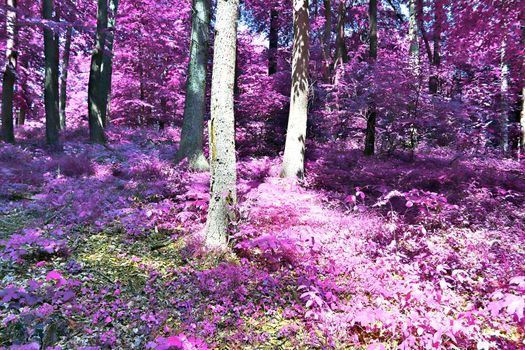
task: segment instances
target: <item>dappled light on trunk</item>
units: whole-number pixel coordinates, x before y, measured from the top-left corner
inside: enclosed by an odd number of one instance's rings
[[[304,174],[304,165],[307,121],[308,111],[309,81],[308,73],[309,57],[309,35],[308,0],[294,0],[293,6],[294,34],[292,60],[292,82],[290,102],[290,111],[288,120],[288,124],[281,176],[284,177],[294,177],[303,178]]]

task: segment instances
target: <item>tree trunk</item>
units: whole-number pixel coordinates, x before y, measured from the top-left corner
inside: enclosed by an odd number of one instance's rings
[[[323,51],[323,79],[326,83],[330,81],[331,52],[331,36],[332,32],[331,7],[331,0],[324,0],[324,19],[325,19],[323,35],[322,39]]]
[[[520,127],[521,125],[520,140],[520,150],[521,154],[525,154],[525,88],[524,86],[521,90],[521,100],[522,104],[521,108]]]
[[[429,80],[429,90],[431,94],[437,94],[439,90],[439,80],[438,71],[441,61],[440,51],[441,41],[441,23],[443,11],[441,0],[435,0],[434,18],[433,53],[431,69],[433,72]]]
[[[206,107],[206,83],[208,59],[210,18],[211,4],[211,0],[193,0],[192,25],[190,52],[190,57],[186,87],[186,92],[184,113],[180,144],[176,157],[176,161],[178,162],[187,157],[190,169],[200,171],[205,171],[209,169],[209,164],[203,152],[203,124]]]
[[[205,243],[208,248],[226,248],[228,241],[228,228],[231,218],[231,205],[236,204],[236,163],[235,140],[234,101],[234,79],[235,75],[237,24],[239,13],[239,0],[217,0],[217,14],[215,28],[215,36],[211,94],[211,119],[209,125],[210,165],[211,165],[210,200],[205,231]]]
[[[104,55],[105,44],[108,15],[107,0],[98,0],[97,21],[97,28],[94,51],[93,50],[88,89],[88,105],[89,121],[90,141],[94,143],[104,144],[106,141],[104,130],[104,123],[105,117],[103,114],[104,110],[103,105],[105,101],[104,90],[101,83],[102,67]]]
[[[104,116],[103,123],[104,127],[108,126],[110,121],[110,111],[111,95],[113,64],[113,51],[116,27],[116,21],[118,10],[118,0],[109,0],[109,11],[110,13],[108,21],[106,39],[107,51],[103,58],[101,72],[101,79],[103,92],[102,93],[103,99],[101,107],[102,109],[102,115]]]
[[[410,0],[409,9],[409,39],[410,45],[409,50],[410,58],[410,62],[414,69],[417,69],[419,65],[419,47],[418,32],[417,11],[417,7],[416,0]]]
[[[503,41],[501,49],[501,60],[500,64],[501,76],[501,117],[500,124],[502,140],[501,141],[501,145],[503,150],[503,154],[507,156],[509,149],[509,112],[508,108],[509,104],[508,101],[509,79],[509,67],[506,61],[506,43],[507,42]]]
[[[521,100],[522,104],[521,108],[520,125],[520,157],[525,153],[525,85],[521,89]],[[520,24],[521,26],[521,43],[525,48],[525,10],[521,12]]]
[[[344,0],[339,0],[338,15],[337,27],[336,34],[336,49],[335,66],[348,62],[348,57],[345,40],[345,26],[346,12],[346,8]]]
[[[7,35],[6,56],[6,64],[3,76],[2,89],[2,130],[1,135],[3,140],[10,143],[14,143],[15,139],[13,121],[13,108],[14,86],[16,78],[17,54],[16,48],[17,34],[17,18],[16,7],[16,0],[7,0],[5,4],[9,7],[6,12],[6,31]]]
[[[308,0],[293,0],[293,7],[294,39],[292,57],[292,82],[290,108],[285,148],[281,173],[281,177],[294,177],[303,178],[304,174],[305,143],[306,137],[308,106],[309,80],[308,78],[309,52],[309,25]]]
[[[60,120],[60,62],[60,31],[54,31],[54,35],[55,55],[56,69],[57,75],[52,78],[56,79],[56,83],[54,85],[55,91],[54,93],[57,97],[59,108],[58,112],[59,120],[59,130],[61,129]],[[54,21],[58,24],[60,23],[61,13],[61,9],[60,0],[55,0],[55,12]]]
[[[66,114],[67,92],[67,82],[69,65],[70,57],[71,46],[72,34],[72,26],[67,29],[65,41],[63,58],[62,65],[62,69],[60,91],[60,98],[59,102],[60,110],[60,127],[63,131],[66,127]]]
[[[278,42],[278,33],[279,27],[278,18],[278,10],[272,7],[270,15],[270,21],[269,44],[269,51],[268,74],[271,75],[277,73],[277,64]]]
[[[374,154],[375,150],[375,142],[376,124],[377,114],[375,102],[375,96],[371,94],[368,106],[367,115],[367,125],[365,139],[365,146],[364,155],[370,156]],[[370,42],[369,56],[371,65],[373,67],[377,58],[377,45],[378,41],[377,36],[377,0],[369,0],[369,20]]]
[[[48,144],[52,146],[58,146],[59,142],[59,131],[60,127],[59,108],[58,83],[58,56],[56,39],[53,30],[46,27],[44,29],[44,43],[45,65],[45,79],[44,92],[46,123],[46,139]],[[53,12],[54,0],[43,0],[43,18],[49,20],[53,20]]]
[[[423,20],[424,16],[424,7],[423,0],[415,0],[418,2],[416,3],[417,15],[416,15],[418,26],[419,24],[419,29],[421,32],[423,41],[424,41],[425,50],[429,61],[429,64],[432,64],[433,58],[432,52],[427,33],[425,29]]]
[[[24,125],[25,123],[25,122],[27,111],[25,107],[21,107],[20,110],[17,122],[17,125]]]

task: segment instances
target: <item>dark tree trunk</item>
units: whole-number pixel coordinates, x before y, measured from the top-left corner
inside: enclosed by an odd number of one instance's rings
[[[6,56],[6,64],[3,76],[2,89],[2,129],[1,136],[3,140],[10,143],[14,143],[15,139],[14,135],[13,116],[13,108],[14,86],[16,78],[17,54],[16,48],[17,34],[17,12],[12,10],[16,9],[16,0],[7,0],[5,4],[9,7],[6,12],[6,31],[7,35]]]
[[[116,27],[116,21],[118,10],[118,0],[109,0],[109,10],[108,29],[106,37],[106,43],[107,49],[103,59],[101,75],[103,93],[102,91],[103,100],[102,105],[102,114],[104,116],[103,122],[105,127],[110,123],[110,111],[111,97],[112,83],[113,61],[113,51]]]
[[[370,0],[369,5],[369,25],[370,47],[369,56],[372,61],[376,61],[377,57],[378,38],[377,33],[377,0]]]
[[[521,155],[525,154],[525,85],[521,89],[521,103],[522,101],[520,120],[521,131],[520,140],[520,149]],[[525,46],[525,9],[521,13],[521,20],[520,18],[521,26],[521,42],[524,48]]]
[[[270,20],[269,43],[269,51],[268,74],[271,75],[277,73],[277,64],[278,42],[278,32],[279,28],[278,17],[278,13],[277,9],[273,8],[272,7],[270,15]]]
[[[45,66],[45,77],[44,94],[46,121],[46,139],[48,144],[52,146],[58,146],[59,142],[59,131],[60,127],[58,85],[58,56],[56,39],[53,30],[46,27],[44,29],[44,44]],[[43,0],[43,18],[49,20],[53,20],[53,10],[54,0]]]
[[[16,125],[24,125],[27,114],[31,111],[31,106],[30,93],[27,78],[28,77],[22,74],[19,79],[20,79],[18,83],[20,88],[21,102],[20,108],[20,112],[16,121]],[[18,64],[20,68],[20,71],[25,71],[28,66],[28,55],[21,55],[18,60]]]
[[[364,154],[368,156],[373,155],[375,151],[376,126],[377,114],[375,100],[375,96],[371,94],[368,106],[367,115],[367,125],[365,139],[365,147]],[[369,20],[370,42],[369,56],[370,62],[373,67],[377,58],[377,45],[378,41],[377,36],[377,0],[370,0],[369,5]]]
[[[60,127],[63,131],[66,127],[66,114],[67,92],[67,82],[69,65],[70,57],[71,46],[72,34],[72,26],[67,29],[65,41],[63,58],[62,65],[61,81],[60,90],[60,98],[59,102],[60,110]]]
[[[59,108],[59,129],[61,129],[60,120],[60,31],[54,31],[54,38],[55,52],[56,56],[55,60],[57,67],[56,69],[57,73],[53,78],[56,79],[56,83],[54,83],[55,92],[54,93],[58,100]],[[56,23],[60,23],[61,13],[60,0],[55,0],[55,13],[54,20]]]
[[[340,0],[338,10],[338,17],[336,35],[336,49],[335,66],[348,62],[348,57],[345,40],[345,30],[346,8],[344,0]]]
[[[209,164],[203,152],[203,130],[204,116],[206,108],[206,82],[208,61],[210,20],[211,4],[211,0],[193,0],[192,28],[190,50],[190,58],[188,70],[188,75],[186,83],[186,92],[184,113],[180,144],[176,157],[177,162],[187,157],[190,168],[200,171],[204,171],[209,169]]]
[[[431,94],[437,94],[439,90],[439,80],[438,71],[441,61],[440,51],[441,41],[441,22],[443,13],[443,9],[442,5],[441,0],[435,0],[434,19],[433,49],[432,64],[432,74],[429,80],[429,90]]]
[[[332,30],[331,0],[324,0],[324,17],[325,21],[322,39],[323,57],[323,79],[326,83],[330,81],[331,51],[331,38]]]
[[[103,105],[105,101],[104,92],[101,81],[101,71],[103,62],[108,15],[107,0],[98,0],[97,21],[97,28],[94,51],[93,49],[88,90],[88,105],[89,121],[90,141],[94,143],[104,144],[106,141],[104,130],[104,123],[105,117],[103,114],[104,110]]]

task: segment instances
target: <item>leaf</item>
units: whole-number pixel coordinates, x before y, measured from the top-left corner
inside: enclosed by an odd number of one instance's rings
[[[505,299],[504,304],[506,306],[508,314],[515,314],[517,315],[519,319],[522,319],[524,315],[525,304],[525,300],[521,297],[510,294],[508,294]]]

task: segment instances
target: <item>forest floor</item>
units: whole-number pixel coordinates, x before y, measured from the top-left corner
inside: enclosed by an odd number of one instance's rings
[[[308,148],[307,177],[302,184],[278,178],[279,158],[239,156],[237,221],[232,225],[231,252],[223,256],[205,254],[198,238],[206,219],[209,175],[188,172],[183,164],[173,165],[178,133],[172,130],[110,128],[108,148],[86,144],[81,133],[67,131],[63,153],[51,153],[43,149],[37,138],[22,134],[19,145],[0,145],[0,301],[0,346],[9,349],[343,349],[525,349],[525,166],[512,160],[467,156],[444,150],[418,153],[414,161],[398,158],[362,157],[360,151],[343,145],[311,143]]]

